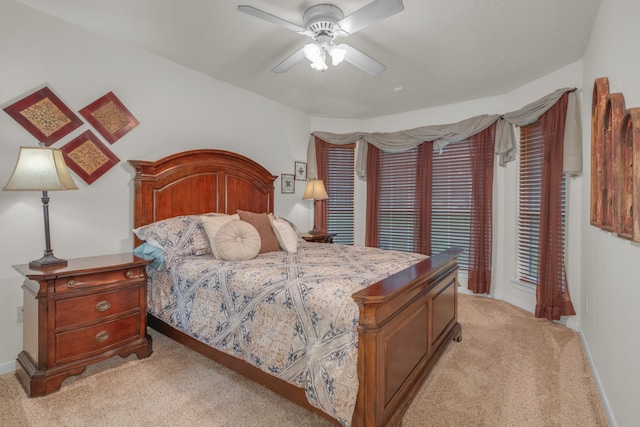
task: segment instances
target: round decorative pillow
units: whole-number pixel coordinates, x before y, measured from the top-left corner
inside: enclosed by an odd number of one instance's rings
[[[217,232],[214,238],[216,247],[220,255],[220,259],[232,261],[237,261],[253,259],[258,255],[261,247],[261,238],[256,228],[247,222],[240,220],[234,220],[222,225]]]

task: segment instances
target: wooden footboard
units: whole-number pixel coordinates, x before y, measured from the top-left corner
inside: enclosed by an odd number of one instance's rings
[[[457,267],[456,258],[463,250],[452,248],[398,273],[353,295],[360,310],[359,339],[359,392],[352,426],[390,426],[401,425],[402,417],[435,363],[450,340],[461,340],[461,328],[457,320]]]

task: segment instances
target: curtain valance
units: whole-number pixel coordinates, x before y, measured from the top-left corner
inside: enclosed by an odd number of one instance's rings
[[[495,144],[495,150],[501,166],[515,159],[516,152],[514,126],[523,126],[534,122],[545,112],[554,105],[565,92],[570,92],[566,120],[564,138],[564,157],[563,161],[564,173],[568,175],[576,175],[581,172],[582,150],[580,119],[577,97],[573,88],[556,89],[556,91],[516,111],[502,115],[480,115],[458,122],[450,124],[424,126],[408,130],[386,133],[373,133],[359,132],[340,134],[317,131],[311,133],[307,153],[307,170],[309,178],[317,178],[317,171],[315,141],[315,136],[331,144],[341,145],[357,142],[355,166],[357,176],[363,181],[366,177],[367,144],[371,144],[385,152],[400,152],[408,150],[426,141],[433,141],[435,150],[441,150],[449,143],[463,140],[484,130],[498,120]]]
[[[502,167],[508,162],[515,159],[516,150],[515,143],[514,126],[525,126],[535,122],[556,103],[564,93],[569,92],[568,102],[565,123],[564,137],[563,174],[571,176],[579,175],[582,168],[582,142],[581,123],[577,95],[572,87],[557,90],[538,100],[523,107],[519,110],[505,114],[498,124],[496,139],[496,152],[499,156],[499,163]]]

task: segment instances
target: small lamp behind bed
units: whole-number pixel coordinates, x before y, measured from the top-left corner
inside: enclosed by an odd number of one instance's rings
[[[322,180],[308,180],[306,188],[302,200],[314,200],[314,224],[313,229],[307,232],[312,235],[317,235],[322,234],[322,231],[318,230],[316,226],[315,212],[317,205],[317,200],[325,200],[329,198],[325,188]]]

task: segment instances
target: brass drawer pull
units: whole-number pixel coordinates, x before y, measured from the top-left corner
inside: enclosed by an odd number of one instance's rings
[[[78,283],[74,280],[69,280],[67,284],[67,286],[71,288],[75,287]]]
[[[103,312],[107,310],[111,307],[111,305],[110,301],[106,300],[105,300],[98,302],[96,305],[96,310],[99,311]]]
[[[130,270],[126,272],[125,275],[128,278],[132,277],[133,274],[132,271],[131,272]]]
[[[110,335],[110,333],[109,332],[105,330],[106,331],[102,331],[97,334],[96,335],[95,340],[98,342],[104,342],[109,339]]]

